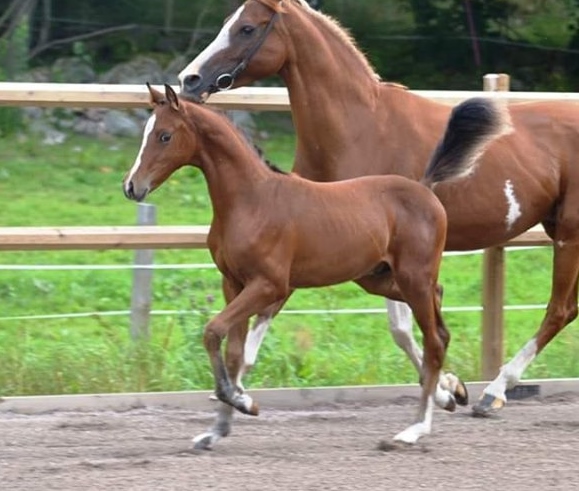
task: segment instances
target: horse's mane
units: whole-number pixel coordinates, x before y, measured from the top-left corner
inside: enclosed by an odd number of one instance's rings
[[[334,35],[339,38],[358,59],[369,75],[377,81],[381,81],[381,77],[374,69],[367,58],[359,48],[351,35],[337,20],[310,7],[306,0],[285,0],[281,1],[275,0],[256,0],[275,11],[279,11],[283,12],[283,3],[286,2],[292,3],[305,11],[314,18],[321,22]]]

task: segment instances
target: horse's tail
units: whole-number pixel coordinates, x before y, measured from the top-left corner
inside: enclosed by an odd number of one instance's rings
[[[443,137],[437,146],[426,169],[422,182],[428,186],[435,183],[465,176],[473,171],[479,158],[492,141],[502,135],[512,131],[510,119],[506,104],[489,98],[477,97],[462,102],[453,109]]]

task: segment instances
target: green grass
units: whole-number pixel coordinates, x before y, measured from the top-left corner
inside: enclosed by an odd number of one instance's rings
[[[204,325],[212,312],[223,307],[218,270],[166,270],[155,270],[153,309],[186,312],[153,316],[151,323],[152,338],[149,343],[134,344],[129,337],[129,317],[98,315],[66,319],[0,320],[0,393],[6,395],[203,389],[211,388],[212,378],[201,341]],[[122,196],[120,182],[135,158],[140,142],[132,139],[102,140],[72,137],[62,146],[44,146],[29,136],[0,139],[0,226],[58,225],[119,225],[135,223],[135,205]],[[261,350],[258,365],[248,378],[248,387],[265,387],[400,383],[416,382],[417,376],[409,361],[393,343],[383,314],[351,315],[279,315]],[[132,274],[131,270],[99,271],[0,271],[0,317],[128,310],[130,303]],[[212,215],[204,181],[198,170],[187,168],[181,170],[148,200],[157,205],[158,224],[209,224]],[[550,288],[551,252],[548,248],[507,253],[507,305],[547,303]],[[445,319],[453,336],[446,365],[467,380],[479,378],[480,356],[480,313],[445,313]],[[440,281],[445,285],[444,307],[481,305],[481,256],[474,255],[445,258]],[[353,283],[327,288],[298,291],[290,300],[285,310],[309,309],[384,308],[383,299],[363,294]],[[542,353],[527,372],[526,377],[579,377],[579,362],[576,356],[579,340],[574,326],[570,326]],[[134,258],[131,251],[73,251],[69,252],[20,252],[0,253],[0,264],[130,264]],[[512,356],[536,330],[544,312],[540,310],[506,312],[506,356]],[[294,136],[274,130],[272,137],[260,143],[270,159],[288,169],[292,163]],[[160,264],[212,262],[205,250],[156,251],[155,261]],[[267,115],[268,128],[275,122]]]

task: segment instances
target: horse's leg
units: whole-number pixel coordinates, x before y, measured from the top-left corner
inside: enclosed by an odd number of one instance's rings
[[[294,291],[292,289],[287,296],[283,300],[276,302],[268,307],[256,317],[255,321],[252,328],[247,334],[244,347],[244,353],[243,364],[236,377],[237,385],[242,388],[242,377],[250,371],[255,364],[259,350],[273,319],[279,312]]]
[[[235,298],[216,316],[206,325],[204,335],[204,345],[209,356],[215,379],[216,394],[219,400],[228,404],[246,414],[258,415],[258,407],[251,397],[240,390],[232,382],[222,356],[221,349],[222,340],[229,334],[231,328],[247,321],[251,316],[261,312],[271,305],[282,300],[287,295],[287,291],[282,291],[283,287],[278,287],[267,280],[259,278],[247,284]],[[240,342],[240,337],[230,339],[230,342]],[[241,343],[241,351],[243,348],[243,343]]]
[[[401,293],[411,307],[418,324],[424,335],[425,356],[419,370],[421,380],[422,392],[417,422],[396,436],[396,440],[412,443],[416,442],[420,436],[430,433],[434,399],[445,350],[449,337],[438,311],[439,302],[434,291],[430,292],[428,285],[419,284],[419,279],[412,279],[412,274],[407,278],[401,275],[403,283],[396,285],[390,277],[368,276],[355,281],[369,293],[398,298]],[[455,407],[454,397],[446,390],[446,400],[442,401],[444,406]]]
[[[506,364],[502,367],[498,375],[484,390],[478,402],[473,407],[473,414],[477,416],[486,416],[501,409],[506,403],[506,390],[515,386],[530,363],[544,348],[556,334],[577,317],[577,301],[579,266],[579,244],[568,242],[559,238],[557,233],[554,244],[553,279],[551,296],[544,319],[534,337]]]
[[[233,418],[233,406],[220,401],[218,403],[216,422],[211,428],[193,438],[194,449],[211,449],[216,442],[222,438],[228,436],[230,432]],[[226,351],[226,363],[228,368],[229,376],[235,378],[241,364],[240,359],[243,355],[243,350],[239,350],[239,341],[241,338],[241,347],[243,344],[243,340],[247,331],[247,320],[232,328],[229,333]],[[241,287],[229,281],[224,276],[222,279],[222,290],[226,304],[229,304],[237,295],[241,291]],[[210,398],[217,399],[216,395]]]
[[[423,335],[424,354],[422,372],[422,392],[416,422],[395,436],[394,440],[412,444],[416,442],[420,437],[431,434],[434,399],[450,336],[443,322],[435,288],[419,283],[420,279],[411,276],[406,278],[397,278],[401,289],[412,310]]]
[[[408,304],[387,298],[386,300],[390,331],[396,343],[407,355],[420,375],[422,368],[423,352],[416,341],[413,335],[413,321],[412,312]],[[466,387],[462,381],[454,374],[441,371],[440,378],[436,388],[435,401],[436,405],[444,409],[450,410],[454,410],[454,405],[448,406],[449,394],[452,394],[453,399],[460,405],[465,406],[468,404],[468,395]]]

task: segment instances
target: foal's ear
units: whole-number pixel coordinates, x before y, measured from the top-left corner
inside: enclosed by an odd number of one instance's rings
[[[165,84],[165,97],[166,99],[173,109],[178,110],[179,108],[179,100],[177,95],[171,86],[167,84]]]
[[[150,105],[154,107],[154,106],[162,104],[165,102],[165,96],[159,91],[155,89],[147,82],[146,85],[149,91],[150,95]]]

